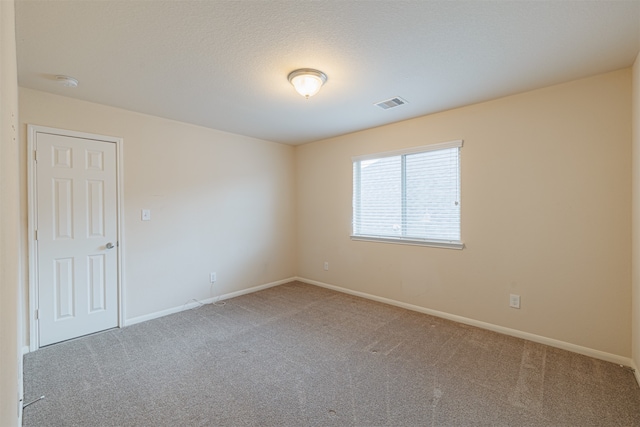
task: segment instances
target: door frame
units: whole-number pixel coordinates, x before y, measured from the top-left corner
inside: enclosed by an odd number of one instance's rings
[[[29,291],[28,295],[29,305],[29,351],[34,351],[40,348],[37,313],[38,307],[38,260],[36,234],[37,195],[36,188],[36,169],[35,154],[37,133],[42,133],[116,143],[116,221],[118,246],[117,257],[117,311],[118,327],[124,327],[124,266],[123,262],[124,256],[124,233],[123,220],[124,216],[123,199],[123,138],[115,137],[68,130],[28,124],[27,129],[27,152],[28,226],[28,254],[29,264],[28,269],[29,277],[28,281]]]

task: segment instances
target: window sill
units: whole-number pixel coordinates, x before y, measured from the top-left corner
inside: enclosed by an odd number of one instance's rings
[[[436,240],[429,240],[411,239],[397,238],[373,236],[368,236],[352,235],[350,240],[397,244],[433,247],[439,248],[461,250],[464,248],[464,243],[460,241]]]

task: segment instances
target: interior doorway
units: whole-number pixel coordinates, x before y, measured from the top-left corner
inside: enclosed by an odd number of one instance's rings
[[[31,311],[30,350],[58,342],[119,326],[122,318],[121,299],[121,255],[122,251],[120,177],[119,161],[122,139],[30,125],[28,129],[28,143],[31,156],[29,176],[30,292],[29,298]]]

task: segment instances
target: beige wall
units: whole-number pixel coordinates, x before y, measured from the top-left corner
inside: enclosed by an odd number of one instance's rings
[[[298,209],[298,276],[364,293],[546,337],[624,357],[630,357],[631,293],[631,200],[631,72],[627,69],[297,147]],[[467,247],[463,251],[356,241],[350,241],[352,180],[351,156],[447,141],[463,138],[461,173],[462,197],[462,238]],[[519,311],[508,307],[509,293],[522,295],[522,307]],[[323,271],[324,260],[330,262],[330,271]]]
[[[632,141],[632,169],[633,173],[632,186],[632,248],[632,258],[633,262],[632,267],[632,349],[633,359],[637,370],[640,365],[640,54],[639,54],[632,69],[633,76],[632,93],[632,132],[633,136]]]
[[[19,395],[21,391],[21,347],[18,342],[21,331],[19,295],[19,197],[17,182],[19,178],[17,125],[18,109],[15,30],[14,21],[14,1],[0,1],[0,207],[0,370],[0,426],[19,426]]]
[[[631,119],[632,70],[628,69],[297,147],[271,143],[27,89],[20,89],[20,130],[25,132],[26,123],[124,137],[125,274],[126,317],[130,319],[211,297],[207,273],[217,271],[216,295],[296,276],[489,323],[625,357],[631,357]],[[467,247],[463,251],[351,241],[351,156],[452,140],[465,139],[462,155],[462,237]],[[26,236],[26,140],[22,140],[22,233]],[[510,292],[523,296],[520,311],[507,307]],[[140,222],[141,208],[152,209],[152,222]],[[330,271],[322,270],[323,261],[330,261]]]
[[[20,123],[22,134],[26,135],[26,123],[124,138],[124,274],[126,318],[130,319],[181,306],[194,299],[203,300],[210,297],[209,273],[215,271],[219,277],[212,293],[217,296],[295,276],[295,210],[294,147],[259,140],[27,89],[20,88]],[[26,230],[26,171],[22,183],[23,205],[23,230]],[[151,209],[151,222],[141,222],[142,208]],[[26,168],[26,142],[23,137],[22,164]]]

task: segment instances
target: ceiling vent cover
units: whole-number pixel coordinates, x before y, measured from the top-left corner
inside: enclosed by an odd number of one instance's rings
[[[407,103],[407,101],[399,97],[395,97],[390,99],[376,103],[375,105],[385,110],[403,105]]]

